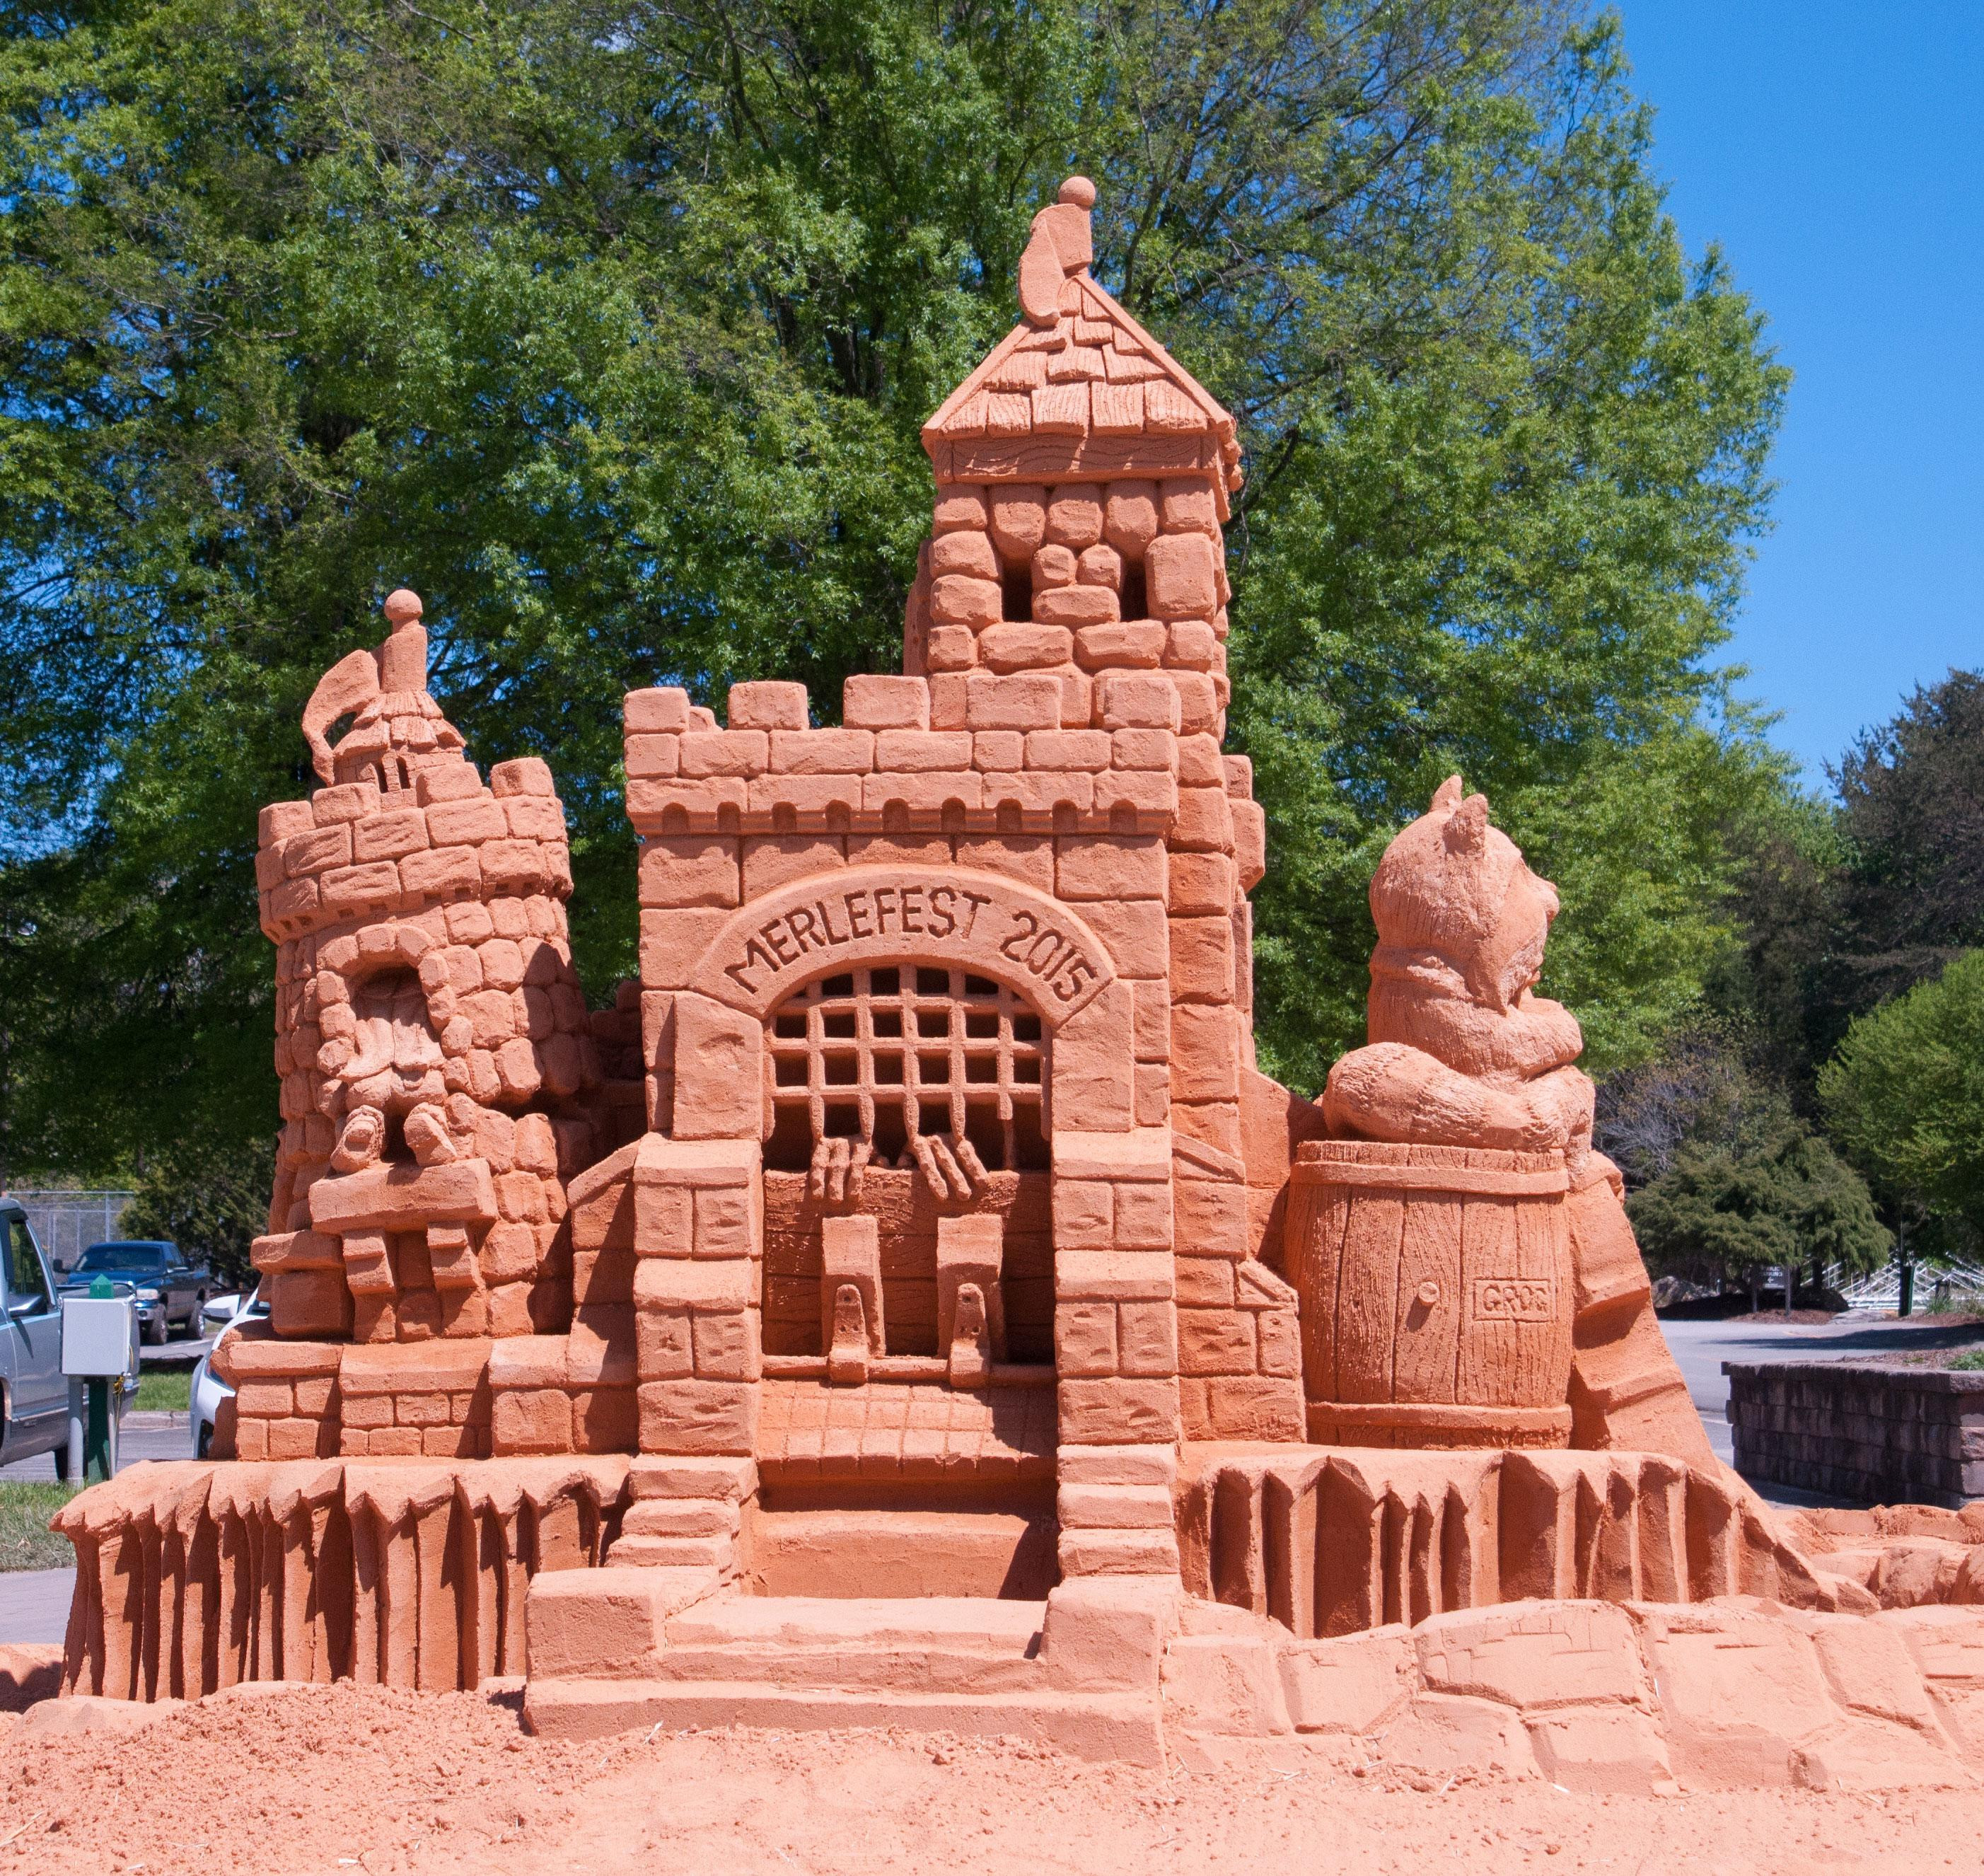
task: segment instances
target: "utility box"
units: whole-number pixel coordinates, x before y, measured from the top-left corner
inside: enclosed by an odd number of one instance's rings
[[[61,1364],[64,1375],[80,1378],[99,1378],[126,1374],[135,1367],[135,1307],[130,1298],[67,1297],[62,1303]]]

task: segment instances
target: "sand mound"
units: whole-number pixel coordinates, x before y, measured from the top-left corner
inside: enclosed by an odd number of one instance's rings
[[[861,1872],[866,1876],[952,1869],[1139,1876],[1163,1868],[1227,1871],[1610,1868],[1635,1876],[1975,1868],[1974,1796],[1939,1791],[1875,1797],[1783,1791],[1636,1799],[1572,1795],[1543,1784],[1461,1776],[1443,1782],[1389,1767],[1362,1742],[1191,1744],[1162,1772],[1083,1764],[1027,1743],[873,1733],[670,1733],[578,1745],[535,1740],[521,1732],[512,1696],[427,1696],[349,1686],[251,1690],[165,1711],[141,1731],[39,1732],[22,1717],[0,1717],[0,1870],[233,1873],[320,1871]]]

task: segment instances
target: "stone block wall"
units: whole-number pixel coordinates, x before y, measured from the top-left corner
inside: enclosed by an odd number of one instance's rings
[[[1289,1391],[1302,1372],[1296,1293],[1269,1266],[1251,1254],[1250,1191],[1245,1165],[1198,1140],[1180,1137],[1174,1156],[1179,1248],[1177,1267],[1181,1416],[1188,1438],[1284,1438]]]
[[[492,1342],[488,1338],[441,1338],[417,1344],[349,1344],[281,1339],[264,1327],[249,1327],[227,1338],[214,1357],[215,1371],[236,1390],[217,1417],[212,1457],[276,1462],[316,1457],[474,1458],[489,1457],[492,1413],[489,1373]],[[541,1338],[519,1338],[528,1347]]]
[[[1858,1363],[1724,1364],[1731,1385],[1729,1411],[1737,1469],[1745,1475],[1871,1505],[1909,1500],[1953,1507],[1984,1496],[1984,1374]]]
[[[1249,890],[1264,869],[1264,824],[1245,759],[1222,753],[1223,692],[1204,670],[1072,669],[954,671],[847,680],[840,729],[813,728],[803,687],[769,682],[732,687],[724,729],[679,690],[634,692],[626,700],[628,812],[642,837],[642,1015],[650,1125],[679,1139],[755,1135],[763,1071],[760,1036],[709,981],[714,945],[742,946],[738,982],[845,955],[838,924],[860,935],[874,867],[994,875],[1041,896],[1013,914],[1015,950],[973,966],[1016,982],[1054,1022],[1050,1111],[1054,1129],[1171,1133],[1177,1155],[1168,1178],[1193,1255],[1204,1260],[1189,1326],[1181,1431],[1187,1438],[1299,1436],[1292,1294],[1252,1257],[1261,1200],[1252,1191],[1242,1108],[1252,1071]],[[1044,975],[1027,962],[1070,924],[1094,940],[1109,982],[1086,1000],[1066,961],[1083,948],[1065,938]],[[1178,497],[1176,515],[1217,533],[1209,476],[1201,512]]]
[[[340,1351],[340,1436],[337,1449],[345,1457],[487,1458],[490,1454],[491,1409],[488,1371],[494,1343],[486,1339],[451,1340],[424,1344],[351,1347]]]
[[[638,1428],[632,1310],[603,1312],[581,1309],[568,1335],[512,1338],[493,1347],[490,1362],[493,1450],[500,1455],[626,1452],[634,1448]]]
[[[1065,1576],[1176,1570],[1177,1552],[1168,1505],[1180,1423],[1170,1129],[1148,1128],[1121,1134],[1057,1131],[1054,1138],[1055,1331],[1061,1447],[1070,1462],[1062,1470],[1058,1498],[1061,1569]]]
[[[257,1462],[298,1460],[330,1456],[338,1453],[342,1406],[339,1383],[343,1348],[333,1344],[280,1341],[244,1328],[222,1344],[213,1358],[214,1370],[236,1391],[219,1410],[213,1435],[213,1457]]]

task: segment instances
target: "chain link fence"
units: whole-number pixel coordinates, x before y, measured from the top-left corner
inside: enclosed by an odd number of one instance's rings
[[[35,1237],[59,1270],[72,1268],[85,1249],[93,1243],[116,1239],[124,1210],[135,1196],[132,1191],[104,1190],[12,1190],[7,1195],[22,1203]]]

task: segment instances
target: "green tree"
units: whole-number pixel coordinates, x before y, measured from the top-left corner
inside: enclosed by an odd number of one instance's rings
[[[1818,1073],[1854,1019],[1939,972],[1960,952],[1984,943],[1984,677],[1954,670],[1937,684],[1918,689],[1891,720],[1865,730],[1832,772],[1836,802],[1785,790],[1764,794],[1731,828],[1738,874],[1728,908],[1742,939],[1720,954],[1708,974],[1705,1001],[1751,1032],[1752,1052],[1805,1113],[1816,1113]]]
[[[216,1153],[203,1142],[182,1143],[151,1160],[123,1214],[119,1229],[128,1237],[167,1238],[195,1260],[205,1261],[221,1284],[244,1288],[256,1281],[250,1260],[253,1239],[265,1230],[276,1162],[273,1137],[265,1132],[241,1143],[232,1153]]]
[[[1768,1266],[1862,1271],[1875,1268],[1885,1259],[1893,1238],[1877,1216],[1865,1185],[1821,1136],[1800,1126],[1748,1151],[1742,1144],[1699,1139],[1684,1142],[1663,1174],[1629,1197],[1629,1213],[1649,1268],[1726,1288],[1736,1284],[1756,1291]]]
[[[1936,975],[1961,952],[1984,944],[1984,676],[1953,670],[1936,684],[1917,689],[1891,720],[1862,733],[1832,774],[1840,798],[1837,822],[1840,858],[1830,873],[1822,947],[1807,965],[1808,1024],[1818,1061],[1825,1059],[1854,1018]]]
[[[1801,790],[1788,788],[1764,794],[1730,827],[1730,843],[1737,861],[1736,879],[1724,907],[1740,940],[1719,953],[1706,975],[1702,1005],[1742,1035],[1744,1062],[1758,1078],[1782,1091],[1799,1113],[1810,1119],[1816,1110],[1816,1071],[1837,1039],[1817,989],[1835,923],[1836,885],[1845,852],[1836,804]]]
[[[1852,1022],[1835,1054],[1819,1073],[1818,1088],[1829,1129],[1901,1217],[1959,1221],[1972,1233],[1984,1227],[1984,950],[1963,954],[1940,974]]]
[[[1597,1141],[1619,1163],[1629,1184],[1628,1210],[1650,1269],[1695,1282],[1757,1289],[1771,1265],[1858,1272],[1877,1267],[1892,1243],[1862,1177],[1796,1114],[1784,1089],[1757,1067],[1758,1038],[1726,1021],[1697,1015],[1666,1037],[1658,1055],[1612,1076],[1600,1089]]]
[[[574,826],[575,946],[596,994],[632,965],[632,848],[619,807],[617,700],[628,685],[677,678],[712,701],[737,676],[800,676],[829,718],[844,673],[890,666],[930,492],[917,426],[1014,317],[1013,272],[1031,210],[1076,166],[1101,183],[1098,271],[1241,418],[1250,475],[1232,532],[1235,740],[1255,757],[1274,858],[1259,907],[1259,1013],[1265,1062],[1308,1088],[1359,1031],[1369,873],[1385,841],[1458,766],[1565,893],[1549,982],[1586,1019],[1598,1066],[1643,1053],[1718,951],[1731,816],[1778,781],[1711,661],[1768,493],[1762,470],[1785,381],[1718,257],[1688,262],[1661,206],[1646,114],[1627,92],[1616,22],[1552,0],[1241,0],[1220,8],[1082,0],[990,9],[965,0],[692,0],[677,8],[375,0],[80,0],[0,18],[0,797],[5,800],[0,1008],[20,1012],[2,1124],[15,1163],[96,1166],[203,1141],[220,1159],[272,1118],[269,951],[249,927],[256,809],[307,785],[296,717],[317,672],[379,631],[378,599],[404,582],[428,598],[437,692],[481,760],[549,756]]]

